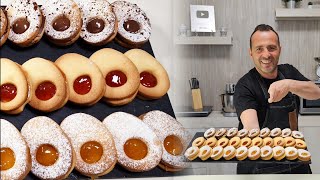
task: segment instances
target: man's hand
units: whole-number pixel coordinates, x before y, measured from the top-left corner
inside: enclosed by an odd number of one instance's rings
[[[280,80],[275,82],[270,85],[268,92],[270,96],[268,100],[269,103],[276,102],[280,101],[283,98],[290,92],[299,96],[305,99],[312,100],[320,99],[320,88],[314,83],[310,81],[300,81],[289,79],[283,79],[285,80]]]
[[[270,96],[268,100],[269,103],[276,102],[278,102],[288,94],[290,89],[289,89],[291,81],[292,80],[287,79],[283,79],[285,80],[280,80],[275,82],[271,84],[268,90],[268,92]]]

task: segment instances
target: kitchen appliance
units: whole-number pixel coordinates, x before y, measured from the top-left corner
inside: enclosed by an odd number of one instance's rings
[[[236,111],[234,104],[234,100],[235,84],[231,83],[227,83],[229,84],[226,84],[225,91],[227,93],[220,95],[222,104],[222,112],[224,116],[229,117],[235,117],[237,116]]]
[[[304,115],[305,114],[320,114],[320,99],[316,100],[308,100],[301,97],[300,98],[300,114]],[[316,68],[316,73],[319,78],[319,79],[314,82],[319,86],[320,89],[320,57],[316,57],[314,58],[318,63],[318,64]]]

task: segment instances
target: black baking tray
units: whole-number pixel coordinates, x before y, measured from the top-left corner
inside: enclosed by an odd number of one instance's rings
[[[260,158],[256,160],[251,160],[247,158],[245,160],[241,161],[240,161],[235,158],[234,158],[230,160],[225,160],[222,156],[222,158],[218,160],[214,160],[210,158],[206,159],[208,160],[203,161],[199,158],[197,158],[189,162],[194,162],[198,163],[202,162],[209,163],[236,163],[240,162],[249,163],[254,162],[259,163],[272,164],[276,163],[281,164],[311,164],[311,160],[309,161],[302,161],[297,159],[295,160],[289,161],[291,160],[286,160],[285,158],[279,161],[276,160],[272,158],[271,160],[261,160]],[[192,139],[188,147],[191,147],[194,140],[199,137],[203,137],[204,136],[204,132],[197,132]]]
[[[17,115],[8,115],[1,112],[0,113],[1,118],[5,119],[11,122],[20,130],[25,123],[30,119],[36,116],[48,116],[60,124],[64,118],[71,114],[81,112],[89,114],[102,121],[105,117],[114,112],[121,111],[129,113],[138,116],[153,110],[159,110],[165,112],[171,116],[175,117],[168,95],[166,93],[162,98],[155,100],[143,100],[136,98],[130,103],[124,106],[114,107],[107,105],[105,102],[101,101],[92,106],[86,107],[75,105],[69,102],[62,108],[56,111],[49,113],[40,112],[27,105],[22,113]],[[95,47],[84,43],[83,40],[78,40],[72,45],[65,47],[60,47],[53,44],[43,37],[39,43],[27,48],[21,48],[14,45],[8,41],[0,48],[0,56],[3,58],[8,58],[20,64],[21,64],[30,59],[36,57],[41,57],[50,60],[55,61],[57,58],[66,53],[77,53],[87,57],[89,57],[96,51],[103,48],[112,48],[124,53],[129,49],[123,47],[113,41],[102,47]],[[127,171],[117,164],[114,169],[108,174],[100,177],[101,178],[127,178],[150,177],[162,177],[182,175],[186,175],[189,173],[185,170],[178,172],[167,172],[158,167],[158,166],[152,170],[145,172],[135,173]],[[68,179],[82,179],[87,178],[75,170],[73,170]],[[154,56],[154,54],[149,40],[141,49],[142,49]],[[26,178],[27,179],[36,179],[36,177],[30,172]]]

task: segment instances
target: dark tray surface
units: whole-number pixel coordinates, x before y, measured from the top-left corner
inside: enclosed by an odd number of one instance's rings
[[[126,105],[118,107],[112,107],[101,101],[90,107],[82,107],[68,102],[64,107],[54,112],[49,113],[45,113],[32,109],[28,104],[20,115],[8,115],[1,112],[0,113],[1,118],[5,119],[11,122],[20,130],[26,121],[36,116],[48,116],[60,124],[64,118],[73,113],[81,112],[89,114],[97,118],[102,121],[105,117],[114,112],[121,111],[129,113],[138,116],[152,110],[160,110],[167,113],[172,116],[175,117],[168,95],[167,94],[158,100],[145,101],[135,98],[134,101]],[[54,61],[63,54],[72,52],[80,54],[84,56],[89,57],[96,51],[103,48],[112,48],[124,53],[129,50],[112,41],[103,47],[94,47],[86,44],[80,39],[76,41],[76,43],[66,47],[62,47],[56,46],[48,41],[44,36],[39,43],[31,47],[25,48],[20,48],[12,44],[8,40],[0,49],[0,56],[3,58],[8,58],[20,64],[22,64],[31,58],[40,57]],[[130,172],[117,165],[109,174],[100,177],[103,178],[123,178],[127,177],[131,178],[144,177],[161,177],[181,175],[185,175],[187,171],[176,172],[174,173],[165,171],[158,167],[155,168],[147,172],[135,173]],[[73,170],[68,179],[83,179],[88,177],[82,175],[75,170]],[[154,56],[152,48],[149,42],[148,42],[141,48]],[[30,172],[26,178],[27,179],[36,179],[36,177]]]
[[[209,163],[236,163],[240,162],[249,163],[263,163],[270,164],[274,163],[281,164],[311,164],[311,161],[304,161],[296,160],[290,161],[285,159],[285,158],[280,161],[278,161],[272,158],[272,159],[267,161],[259,159],[257,160],[251,160],[247,158],[245,160],[241,161],[240,161],[235,158],[234,158],[230,160],[225,160],[222,156],[222,158],[218,160],[214,160],[210,158],[205,161],[203,161],[199,158],[197,158],[189,162],[193,162],[200,163],[198,162]],[[191,147],[194,140],[199,137],[203,137],[204,133],[205,132],[197,132],[192,139],[188,147]]]

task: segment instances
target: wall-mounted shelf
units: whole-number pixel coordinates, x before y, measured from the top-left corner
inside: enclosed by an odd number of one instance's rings
[[[320,8],[309,9],[305,8],[297,8],[293,9],[281,8],[277,8],[275,12],[275,16],[276,20],[320,20]]]
[[[174,43],[180,45],[232,45],[232,39],[233,35],[232,32],[229,31],[227,35],[228,36],[192,36],[188,37],[176,36],[174,39]]]

